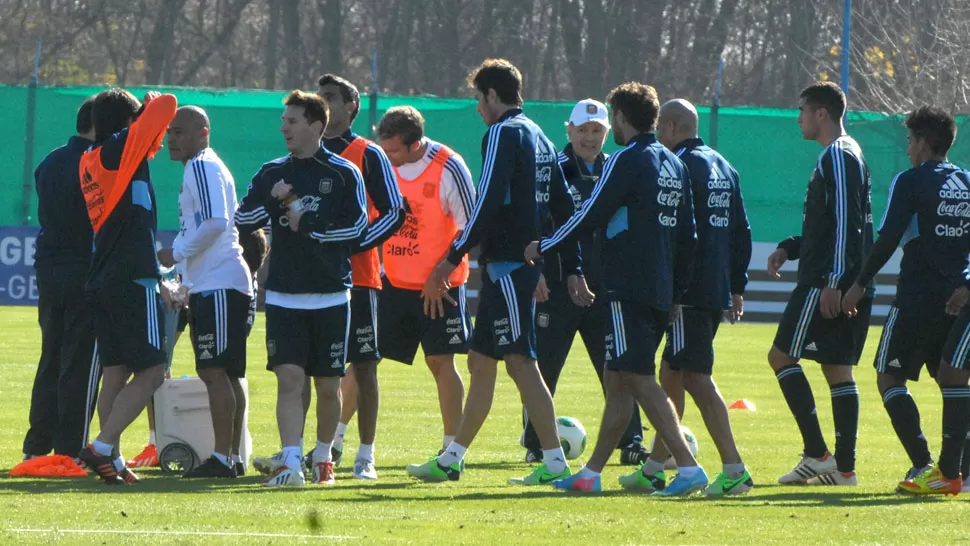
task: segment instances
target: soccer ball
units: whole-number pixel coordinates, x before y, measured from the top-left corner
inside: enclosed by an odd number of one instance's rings
[[[695,436],[690,429],[680,424],[680,428],[683,435],[693,456],[697,457],[699,447]],[[673,469],[677,468],[676,462],[674,461],[673,457],[669,457],[665,464],[665,469]],[[656,435],[651,443],[650,451],[654,451],[654,446],[656,439]]]
[[[563,450],[565,455],[568,460],[572,460],[577,458],[584,452],[587,442],[587,434],[582,424],[576,419],[564,416],[557,418],[557,428]]]

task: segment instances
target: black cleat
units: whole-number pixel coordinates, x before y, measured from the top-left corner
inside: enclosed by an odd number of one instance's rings
[[[200,465],[189,471],[184,474],[182,478],[236,478],[236,473],[234,468],[228,467],[220,461],[214,457],[210,457]]]
[[[119,474],[114,465],[112,457],[98,454],[94,451],[93,446],[88,445],[80,452],[78,457],[88,468],[93,470],[107,485],[124,485],[126,482]]]
[[[242,477],[246,475],[245,467],[244,463],[240,461],[234,463],[234,470],[237,477]]]
[[[642,444],[638,442],[634,442],[621,449],[620,463],[624,465],[640,466],[646,462],[650,455],[650,452],[644,448]]]

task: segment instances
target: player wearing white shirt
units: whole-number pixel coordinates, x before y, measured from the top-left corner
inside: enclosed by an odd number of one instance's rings
[[[165,266],[179,265],[183,283],[189,290],[190,323],[197,371],[207,387],[216,447],[210,458],[184,475],[188,478],[235,477],[243,465],[239,457],[242,421],[247,402],[240,381],[245,375],[249,309],[253,295],[251,274],[243,258],[238,232],[231,218],[237,207],[234,181],[230,172],[209,145],[210,124],[206,113],[198,107],[186,106],[179,109],[168,129],[168,146],[171,158],[184,163],[185,167],[179,199],[180,231],[171,248],[159,251],[159,261]]]
[[[455,354],[467,354],[471,330],[471,321],[466,302],[465,284],[468,277],[467,257],[450,278],[451,287],[444,299],[435,290],[423,291],[432,268],[448,253],[454,239],[464,227],[474,208],[475,189],[470,172],[461,157],[447,147],[424,136],[424,119],[416,109],[405,106],[388,109],[377,128],[378,142],[395,168],[398,185],[410,208],[403,227],[382,246],[384,271],[382,302],[378,311],[379,350],[383,358],[412,364],[420,344],[424,350],[425,360],[437,383],[438,396],[444,429],[443,447],[451,443],[461,421],[464,387],[455,365]],[[346,397],[337,436],[340,440],[353,413],[347,411],[348,401]]]

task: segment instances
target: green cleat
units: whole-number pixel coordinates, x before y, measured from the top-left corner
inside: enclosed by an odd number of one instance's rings
[[[746,493],[753,489],[754,484],[751,476],[747,468],[741,475],[735,478],[731,478],[723,472],[718,473],[715,478],[704,490],[705,494],[709,496],[734,495],[738,495]]]
[[[566,478],[570,476],[571,472],[567,465],[560,473],[554,473],[549,471],[546,463],[541,463],[527,476],[520,478],[513,478],[509,480],[509,484],[514,485],[550,485],[557,480]]]
[[[459,462],[446,467],[441,466],[438,462],[438,457],[436,456],[429,459],[426,463],[419,465],[412,464],[407,466],[407,472],[409,476],[428,482],[459,481],[463,466]]]
[[[643,474],[642,466],[630,474],[618,477],[619,484],[626,490],[638,491],[646,493],[652,493],[658,491],[662,491],[666,485],[666,476],[664,471],[660,471],[655,474],[648,476]]]

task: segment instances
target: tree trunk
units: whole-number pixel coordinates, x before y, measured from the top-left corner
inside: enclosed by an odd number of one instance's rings
[[[166,71],[166,65],[170,65],[174,61],[171,57],[174,51],[173,45],[175,36],[175,30],[177,19],[184,5],[184,0],[161,0],[152,33],[146,45],[146,65],[147,69],[146,84],[153,85],[171,82],[162,79],[166,73],[171,74],[170,70]]]
[[[281,0],[282,28],[286,46],[284,50],[286,70],[284,77],[284,81],[286,89],[297,89],[306,84],[303,69],[303,58],[304,54],[300,37],[300,0]]]
[[[281,0],[267,0],[267,5],[269,13],[269,21],[267,31],[264,86],[267,89],[277,89],[277,83],[278,50],[280,21],[280,4]]]

